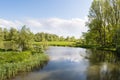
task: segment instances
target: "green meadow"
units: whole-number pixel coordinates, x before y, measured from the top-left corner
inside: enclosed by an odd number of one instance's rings
[[[43,45],[54,46],[70,46],[68,47],[74,46],[75,42],[63,41],[55,41],[49,42],[51,41],[47,42],[34,42],[33,44],[39,45]]]

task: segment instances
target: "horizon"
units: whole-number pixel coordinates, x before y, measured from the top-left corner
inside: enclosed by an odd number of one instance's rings
[[[13,27],[19,29],[24,25],[26,25],[31,31],[35,33],[40,32],[50,33],[55,34],[59,36],[65,36],[63,37],[71,36],[75,36],[76,38],[80,38],[81,35],[82,37],[82,32],[86,32],[87,31],[87,27],[85,27],[85,22],[87,21],[87,17],[92,0],[87,1],[85,0],[64,0],[66,1],[62,0],[58,1],[59,0],[50,0],[52,1],[46,0],[43,1],[39,0],[30,0],[22,1],[24,0],[19,1],[11,0],[13,1],[3,0],[5,1],[1,1],[0,6],[1,11],[0,16],[0,27],[4,28],[8,28]]]

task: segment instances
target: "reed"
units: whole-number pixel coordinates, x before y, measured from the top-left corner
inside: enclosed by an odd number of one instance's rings
[[[13,77],[17,74],[21,72],[23,72],[30,71],[39,66],[46,64],[46,63],[48,60],[48,56],[46,54],[42,53],[35,53],[33,54],[29,51],[25,52],[17,53],[14,52],[0,53],[0,57],[2,56],[3,58],[0,62],[1,63],[0,66],[0,80],[4,80],[9,79],[12,77]]]

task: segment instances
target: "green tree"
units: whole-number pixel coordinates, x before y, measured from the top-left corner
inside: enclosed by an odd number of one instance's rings
[[[3,33],[4,31],[4,41],[8,41],[9,40],[8,35],[9,37],[9,32],[6,27],[5,29],[4,27]]]
[[[98,44],[104,47],[105,46],[110,47],[108,46],[112,46],[114,47],[120,43],[119,41],[119,37],[120,33],[119,35],[120,19],[120,0],[93,0],[89,13],[88,17],[89,19],[88,23],[87,21],[87,25],[89,29],[89,31],[85,34],[84,34],[86,41],[91,42],[89,41],[93,42],[95,42],[90,44]]]
[[[35,34],[34,39],[36,42],[47,41],[59,41],[60,38],[58,38],[60,37],[54,34],[45,33],[41,32],[42,33],[37,33]]]
[[[11,40],[16,41],[18,40],[18,32],[15,28],[11,28],[9,32],[9,38],[10,42]]]
[[[60,36],[59,40],[62,41],[64,41],[66,39],[62,36]]]
[[[0,26],[0,48],[3,48],[3,46],[4,34],[2,28]]]
[[[75,37],[73,36],[71,37],[70,38],[71,43],[72,42],[76,41]]]
[[[17,42],[19,37],[18,35],[18,31],[14,28],[11,28],[9,32],[9,37],[8,35],[11,47],[12,50],[17,50],[18,46]]]
[[[29,49],[32,47],[33,35],[28,27],[27,29],[26,26],[23,26],[19,32],[19,39],[18,40],[19,48],[21,51]]]

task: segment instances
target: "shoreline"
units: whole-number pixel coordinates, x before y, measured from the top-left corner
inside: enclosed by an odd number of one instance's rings
[[[14,62],[9,63],[9,62],[4,63],[3,61],[3,64],[0,65],[0,80],[6,80],[7,79],[8,80],[15,77],[16,75],[23,72],[27,72],[31,71],[36,68],[39,67],[40,67],[47,63],[49,59],[48,57],[49,56],[44,53],[35,53],[34,55],[31,53],[26,53],[26,54],[30,54],[28,55],[27,55],[26,59],[22,61]],[[26,52],[21,52],[24,53],[25,55],[25,53]],[[20,56],[23,57],[23,55]]]

